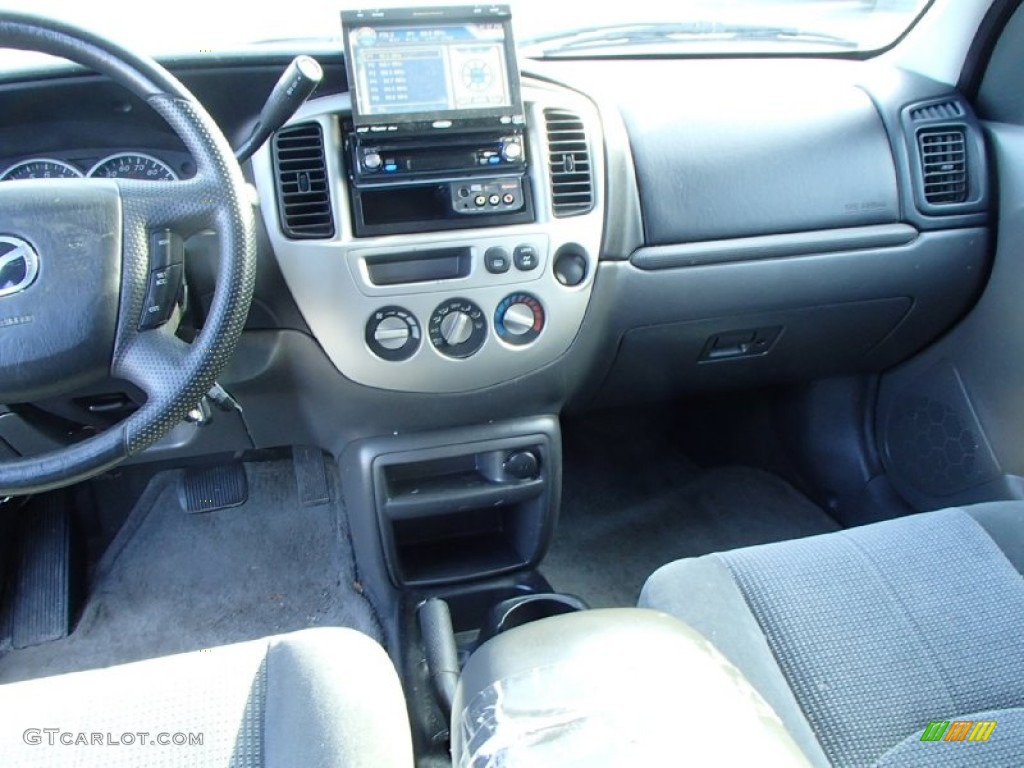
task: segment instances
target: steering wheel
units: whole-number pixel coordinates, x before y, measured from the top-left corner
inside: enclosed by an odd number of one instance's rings
[[[110,77],[150,105],[174,130],[194,159],[198,171],[191,179],[165,182],[116,179],[50,179],[0,184],[0,403],[23,403],[64,395],[110,376],[136,384],[147,396],[145,404],[119,424],[85,440],[41,455],[0,461],[0,497],[53,489],[91,477],[142,451],[178,424],[212,387],[238,342],[252,297],[256,256],[254,217],[240,169],[224,136],[206,111],[181,83],[155,62],[73,26],[29,15],[1,12],[0,46],[61,56]],[[163,278],[153,273],[165,268],[167,231],[183,237],[211,227],[219,233],[219,265],[214,296],[202,331],[191,345],[176,337],[177,312],[164,325],[143,330],[149,283]]]

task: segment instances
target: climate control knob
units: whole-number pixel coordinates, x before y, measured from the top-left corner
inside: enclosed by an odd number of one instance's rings
[[[434,347],[443,355],[454,358],[466,358],[476,353],[487,338],[487,324],[483,311],[474,303],[464,298],[453,298],[439,305],[432,314],[428,328],[428,333]]]
[[[506,343],[518,346],[529,344],[537,338],[543,330],[546,320],[543,307],[536,297],[528,293],[515,293],[508,296],[499,303],[495,313],[495,329],[499,337]]]
[[[365,330],[365,341],[372,352],[382,359],[395,362],[408,359],[416,352],[420,344],[422,333],[418,322],[411,312],[399,306],[386,306],[374,312],[367,322]]]
[[[440,326],[440,335],[448,347],[458,346],[467,342],[471,338],[473,327],[473,319],[465,312],[460,310],[451,312],[442,319]]]

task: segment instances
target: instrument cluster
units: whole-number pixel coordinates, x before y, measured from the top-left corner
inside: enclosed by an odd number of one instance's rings
[[[42,156],[20,160],[7,167],[0,176],[0,181],[9,181],[40,178],[125,178],[156,181],[173,181],[193,173],[194,169],[189,158],[177,163],[173,160],[166,161],[146,152],[130,151],[109,154],[93,162],[87,160],[85,164],[75,158],[62,159]]]

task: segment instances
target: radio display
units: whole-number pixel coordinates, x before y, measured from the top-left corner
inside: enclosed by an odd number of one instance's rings
[[[497,117],[521,123],[521,108],[509,13],[491,6],[486,13],[472,9],[431,9],[427,12],[398,11],[346,12],[342,14],[349,84],[352,97],[353,120],[356,126],[379,124]]]

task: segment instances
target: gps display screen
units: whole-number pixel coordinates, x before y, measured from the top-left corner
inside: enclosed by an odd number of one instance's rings
[[[520,112],[508,20],[484,19],[470,21],[442,19],[409,20],[356,18],[344,14],[345,37],[354,119],[356,126],[410,120],[510,116]]]

